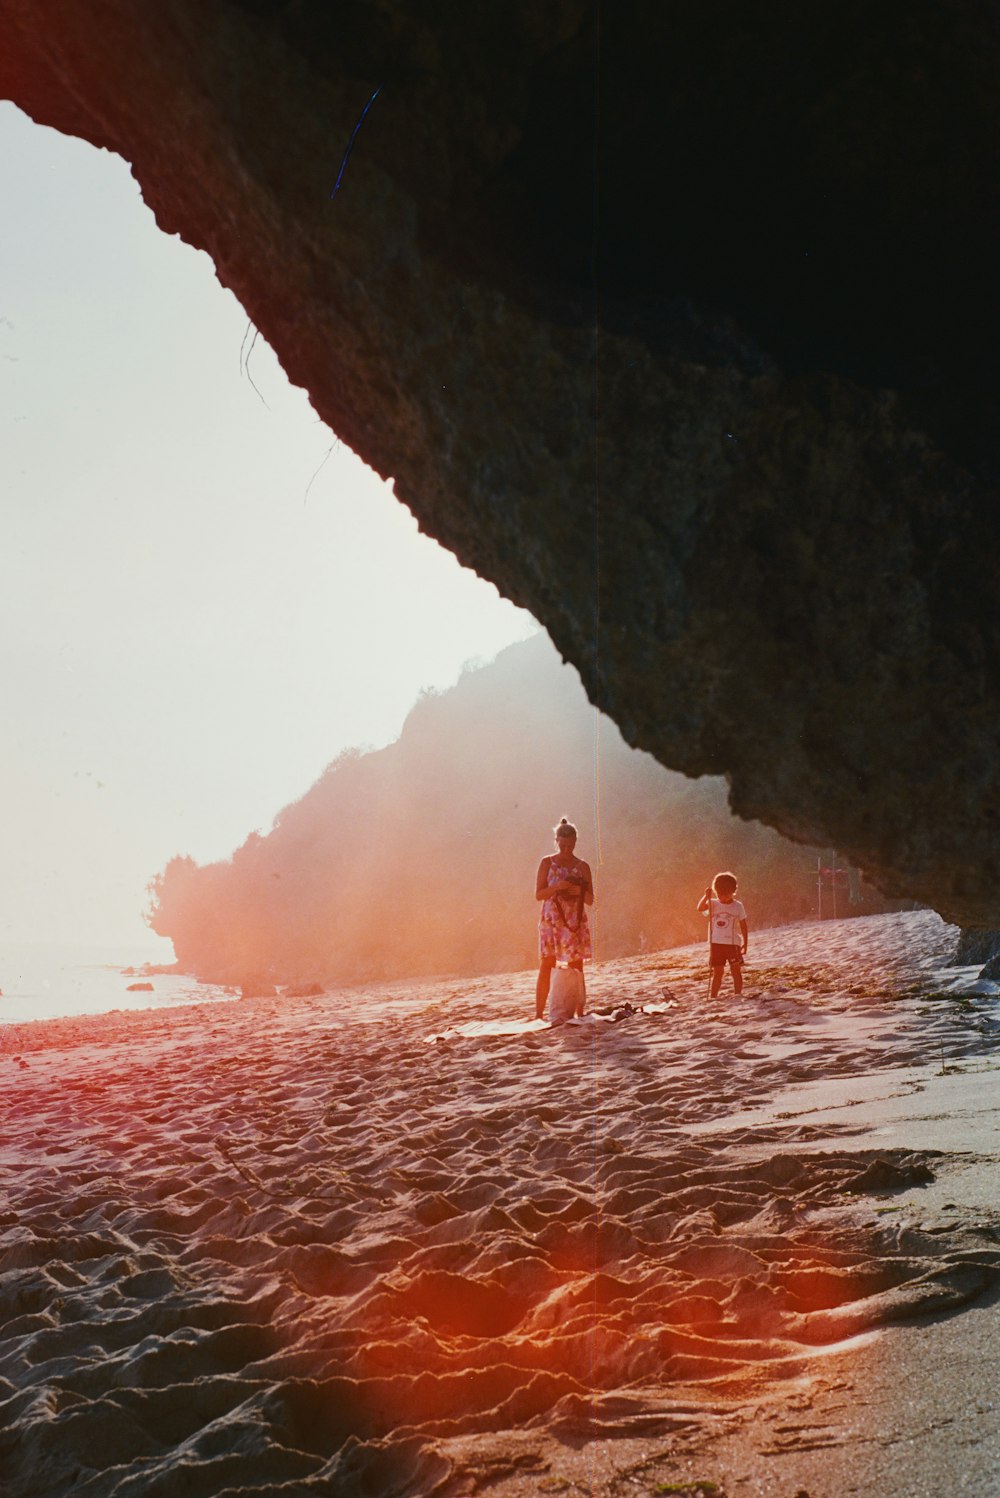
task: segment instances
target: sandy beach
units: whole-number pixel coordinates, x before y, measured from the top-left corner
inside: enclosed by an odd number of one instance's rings
[[[950,966],[956,933],[928,911],[755,933],[745,997],[708,1000],[703,952],[690,947],[596,965],[587,977],[591,1015],[556,1029],[533,1021],[533,973],[419,983],[10,1026],[0,1052],[3,1188],[0,1228],[0,1470],[5,1498],[222,1498],[226,1495],[609,1494],[773,1495],[777,1498],[1000,1493],[1000,1126],[996,1107],[1000,1018],[994,987]]]

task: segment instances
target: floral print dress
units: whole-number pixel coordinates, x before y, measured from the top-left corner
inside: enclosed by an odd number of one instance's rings
[[[558,962],[567,963],[592,959],[591,934],[581,888],[580,895],[562,893],[548,897],[542,903],[539,925],[539,953],[542,958],[553,958]],[[573,875],[583,875],[586,867],[577,859],[562,864],[554,855],[548,863],[547,884],[553,885]]]

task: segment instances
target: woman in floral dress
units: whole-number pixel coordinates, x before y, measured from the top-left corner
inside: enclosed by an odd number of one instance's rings
[[[577,829],[564,818],[554,830],[558,853],[542,859],[536,877],[536,899],[542,902],[539,929],[540,964],[536,988],[536,1017],[542,1019],[548,997],[552,971],[558,961],[582,972],[584,962],[592,957],[591,938],[586,906],[593,904],[594,896],[592,875],[588,864],[575,856]]]

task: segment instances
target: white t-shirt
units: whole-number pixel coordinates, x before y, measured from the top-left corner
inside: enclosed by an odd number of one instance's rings
[[[712,897],[710,901],[709,942],[721,945],[742,945],[742,939],[738,927],[738,922],[746,920],[746,911],[741,902],[735,899],[727,903]]]

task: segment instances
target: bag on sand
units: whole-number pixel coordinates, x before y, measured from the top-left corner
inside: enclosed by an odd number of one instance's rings
[[[584,975],[582,971],[572,968],[556,967],[553,971],[551,980],[548,1004],[549,1020],[552,1025],[565,1022],[578,1012],[582,1013],[585,1006],[586,995]]]

